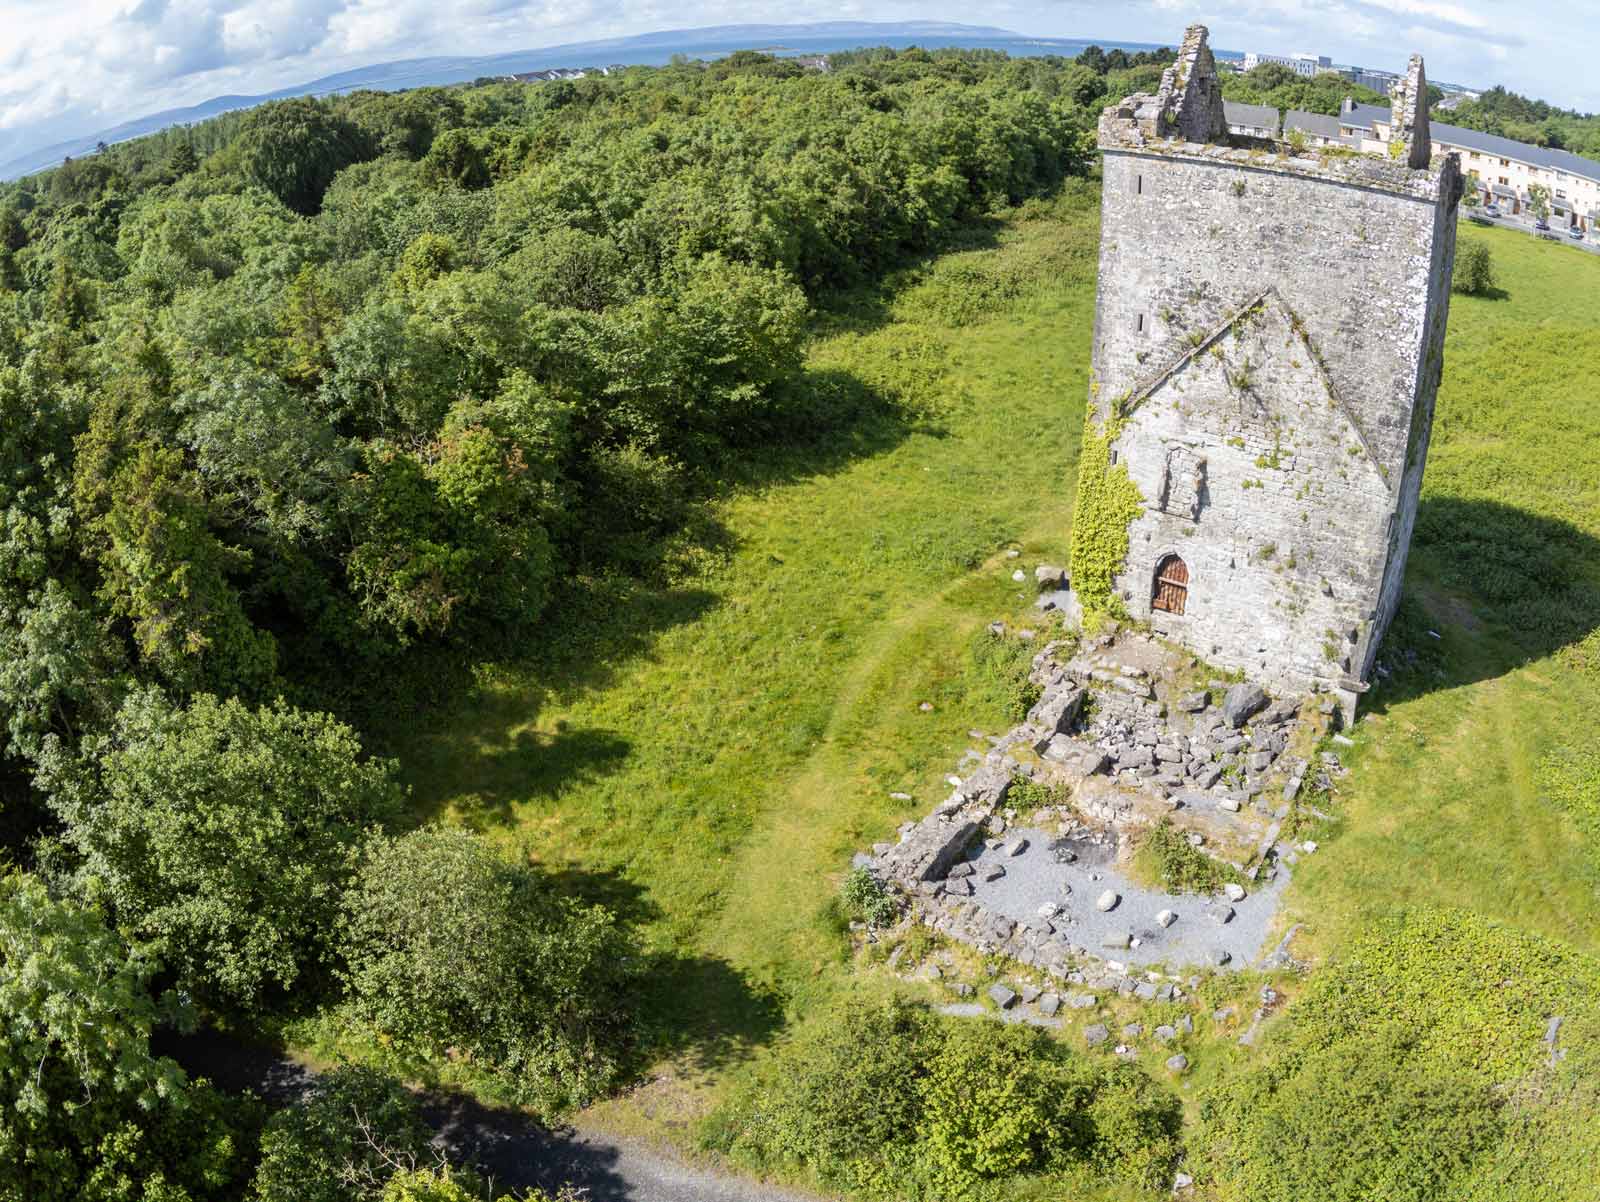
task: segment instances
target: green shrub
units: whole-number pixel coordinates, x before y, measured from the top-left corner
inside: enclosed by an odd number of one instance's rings
[[[440,1057],[452,1046],[495,1074],[518,1101],[550,1111],[588,1102],[613,1087],[620,1075],[632,1025],[628,996],[634,971],[634,946],[608,911],[557,895],[540,873],[505,861],[482,838],[460,829],[424,828],[374,846],[347,900],[346,939],[351,1013],[374,1031],[423,1056]]]
[[[112,729],[81,762],[53,752],[43,766],[55,809],[68,824],[66,840],[82,859],[78,877],[85,892],[97,892],[112,904],[119,925],[156,945],[179,983],[217,1005],[243,1007],[289,987],[320,984],[337,954],[334,937],[342,892],[352,873],[356,851],[372,827],[394,814],[403,796],[392,763],[364,757],[356,732],[331,718],[278,703],[256,709],[201,693],[182,709],[151,688],[130,695]]]
[[[887,927],[898,918],[898,907],[877,877],[868,868],[856,867],[847,875],[841,888],[841,899],[848,913],[856,919],[875,927]]]
[[[986,629],[973,636],[968,648],[969,673],[974,679],[980,701],[999,705],[1007,721],[1020,722],[1041,696],[1041,688],[1029,679],[1035,647],[1010,635],[996,634]]]
[[[376,1202],[395,1170],[428,1161],[428,1134],[410,1094],[399,1083],[369,1069],[344,1065],[318,1077],[305,1098],[271,1117],[261,1138],[261,1155],[251,1193],[252,1202]]]
[[[713,1120],[713,1143],[764,1168],[802,1165],[827,1185],[875,1198],[913,1198],[928,1202],[1008,1196],[1008,1182],[1039,1175],[1149,1187],[1167,1184],[1176,1157],[1179,1110],[1176,1101],[1132,1064],[1104,1068],[1069,1052],[1061,1043],[1030,1027],[941,1018],[899,999],[865,1007],[846,1001],[812,1019],[790,1036],[754,1093],[727,1105]]]
[[[1222,862],[1191,845],[1184,834],[1167,819],[1163,819],[1145,835],[1136,853],[1137,860],[1143,875],[1158,882],[1168,892],[1214,893],[1230,881],[1238,881],[1240,875],[1232,866]]]
[[[1491,252],[1487,244],[1479,241],[1465,241],[1458,247],[1452,275],[1452,289],[1457,292],[1470,295],[1482,295],[1494,288],[1494,276]]]

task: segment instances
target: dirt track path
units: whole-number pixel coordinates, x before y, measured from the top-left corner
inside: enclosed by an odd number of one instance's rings
[[[422,1097],[422,1113],[438,1134],[436,1141],[456,1158],[473,1161],[500,1186],[543,1188],[553,1192],[568,1183],[580,1189],[585,1202],[819,1202],[816,1197],[742,1178],[716,1173],[634,1141],[615,1138],[600,1132],[572,1128],[549,1130],[516,1111],[490,1109],[459,1095],[432,1094]],[[300,1095],[314,1079],[316,1071],[274,1050],[243,1044],[211,1031],[160,1041],[158,1052],[173,1056],[193,1076],[206,1076],[224,1090],[250,1089],[273,1102],[286,1102]]]

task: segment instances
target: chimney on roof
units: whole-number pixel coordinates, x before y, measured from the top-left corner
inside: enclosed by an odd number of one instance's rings
[[[1422,55],[1412,54],[1405,79],[1396,84],[1391,94],[1391,119],[1390,142],[1402,145],[1398,154],[1413,168],[1426,168],[1430,164],[1432,143],[1428,113],[1427,86]]]
[[[1160,113],[1157,123],[1158,137],[1179,137],[1185,141],[1206,144],[1227,141],[1228,128],[1215,60],[1209,47],[1207,27],[1198,24],[1188,27],[1174,63],[1163,74],[1157,97]]]

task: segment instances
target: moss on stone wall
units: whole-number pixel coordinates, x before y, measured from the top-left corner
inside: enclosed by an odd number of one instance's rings
[[[1113,588],[1114,578],[1126,560],[1129,548],[1129,527],[1140,511],[1143,499],[1123,463],[1112,463],[1112,445],[1121,431],[1123,420],[1115,415],[1104,423],[1097,422],[1092,403],[1085,423],[1070,551],[1071,582],[1086,615],[1125,616],[1125,611]]]

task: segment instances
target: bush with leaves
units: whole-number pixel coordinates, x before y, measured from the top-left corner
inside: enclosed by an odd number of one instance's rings
[[[1308,983],[1253,1065],[1203,1094],[1188,1160],[1201,1185],[1220,1202],[1312,1197],[1338,1202],[1384,1199],[1516,1202],[1580,1196],[1592,1188],[1594,1159],[1600,1152],[1600,1006],[1600,963],[1563,945],[1458,910],[1418,906],[1371,914],[1356,937]],[[1559,1058],[1544,1039],[1551,1014],[1562,1016]]]
[[[1456,292],[1471,295],[1484,295],[1494,288],[1494,275],[1491,251],[1486,243],[1476,240],[1467,240],[1458,245],[1452,276],[1452,289]]]
[[[190,1083],[176,1063],[149,1051],[150,1033],[159,1023],[187,1019],[174,995],[152,996],[150,985],[160,966],[145,953],[129,947],[94,908],[52,899],[38,879],[15,874],[0,880],[0,1202],[234,1202],[254,1148],[250,1107],[231,1104],[202,1083]]]
[[[386,1188],[393,1177],[419,1169],[440,1169],[429,1149],[430,1133],[422,1122],[415,1100],[399,1083],[369,1068],[345,1065],[318,1076],[304,1099],[270,1117],[265,1127],[251,1195],[253,1202],[372,1202],[387,1197]],[[475,1177],[468,1176],[460,1183],[474,1199],[483,1196]]]
[[[151,688],[130,695],[107,736],[86,739],[82,756],[73,757],[59,744],[46,754],[41,779],[66,827],[65,841],[81,860],[76,876],[82,890],[104,896],[120,925],[156,947],[183,986],[221,1006],[249,1006],[275,990],[315,986],[336,962],[338,917],[346,884],[354,874],[358,850],[373,828],[395,812],[401,797],[393,763],[365,758],[355,732],[325,714],[307,713],[280,702],[255,709],[203,693],[181,708]]]
[[[607,910],[562,896],[534,869],[505,861],[479,836],[461,830],[426,828],[374,845],[348,898],[343,940],[348,963],[349,1010],[362,1024],[420,1055],[440,1056],[453,1047],[496,1076],[515,1099],[551,1112],[590,1101],[613,1087],[621,1075],[631,1027],[628,993],[635,968],[633,942]]]
[[[847,912],[855,919],[876,927],[890,926],[898,916],[898,907],[878,877],[867,867],[855,867],[848,873],[841,887],[840,898]]]
[[[1149,1188],[1167,1183],[1178,1152],[1178,1102],[1131,1064],[1105,1068],[1068,1051],[1058,1042],[1030,1027],[941,1019],[922,1007],[897,1000],[865,1006],[848,1000],[812,1019],[790,1037],[756,1091],[725,1108],[714,1120],[713,1142],[762,1167],[803,1166],[829,1185],[870,1196],[939,1200],[1004,1197],[1019,1178],[1046,1175],[1063,1182],[1113,1182]]]

